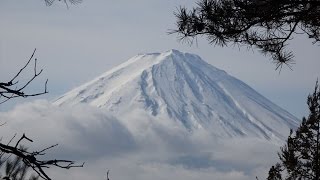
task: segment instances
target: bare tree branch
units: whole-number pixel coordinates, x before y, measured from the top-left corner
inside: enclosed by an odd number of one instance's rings
[[[26,97],[42,95],[48,93],[47,88],[48,78],[46,81],[44,85],[44,89],[42,92],[34,93],[25,93],[24,91],[39,75],[43,72],[43,68],[39,71],[38,72],[37,65],[37,59],[33,57],[35,56],[36,48],[27,62],[14,76],[10,81],[6,82],[1,82],[0,80],[0,104],[4,103],[13,98],[22,97],[26,98]],[[34,65],[33,70],[34,68],[34,73],[32,77],[25,83],[21,84],[18,79],[23,71],[28,67],[33,59],[35,60],[34,61]]]
[[[65,169],[68,169],[74,167],[83,167],[85,163],[78,165],[73,162],[75,161],[56,159],[44,160],[39,160],[38,156],[40,156],[45,155],[45,151],[52,148],[57,146],[58,144],[50,146],[39,151],[35,151],[31,152],[28,151],[23,148],[18,148],[19,144],[20,145],[21,141],[25,139],[31,142],[33,142],[30,138],[26,137],[24,133],[19,140],[17,142],[15,146],[10,146],[8,143],[7,145],[0,143],[0,150],[2,153],[6,153],[10,155],[14,155],[18,157],[22,158],[22,160],[27,166],[32,168],[40,177],[46,180],[51,180],[51,179],[45,172],[43,168],[57,167]]]
[[[4,161],[8,161],[11,156],[14,155],[22,160],[22,161],[27,167],[31,167],[40,177],[46,180],[51,180],[44,170],[44,168],[57,167],[67,169],[74,167],[83,167],[84,163],[80,165],[75,164],[74,161],[59,159],[40,160],[38,157],[46,154],[45,152],[49,149],[56,147],[58,144],[53,145],[43,149],[39,151],[34,151],[32,152],[28,151],[24,148],[22,148],[21,143],[24,139],[30,142],[34,142],[24,134],[20,137],[14,146],[9,145],[16,138],[16,133],[10,140],[8,144],[0,143],[0,158],[3,158],[3,156],[8,155]],[[48,93],[47,88],[48,78],[44,85],[44,90],[40,92],[36,93],[25,93],[24,90],[39,76],[40,76],[43,70],[38,71],[37,64],[37,60],[34,56],[37,49],[35,49],[29,59],[26,63],[13,77],[10,81],[6,82],[0,82],[0,104],[4,103],[13,98],[22,97],[26,98],[32,96],[37,96]],[[25,71],[34,59],[33,72],[33,76],[25,83],[19,83],[19,78],[21,78],[21,73]]]

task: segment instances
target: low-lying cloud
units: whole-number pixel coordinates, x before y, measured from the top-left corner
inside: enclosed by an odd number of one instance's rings
[[[178,124],[164,120],[160,122],[152,117],[142,118],[139,112],[132,113],[130,117],[114,117],[104,110],[85,105],[81,105],[74,107],[57,107],[46,101],[42,100],[19,105],[9,112],[0,112],[1,123],[7,122],[1,128],[2,143],[6,142],[16,133],[21,136],[24,132],[29,138],[34,139],[34,143],[24,142],[30,149],[42,149],[53,144],[60,144],[56,148],[49,150],[45,157],[52,158],[62,158],[74,160],[80,163],[86,162],[85,167],[66,170],[54,168],[49,170],[49,174],[55,179],[78,179],[82,180],[93,179],[105,179],[107,169],[111,170],[111,179],[163,180],[172,179],[191,180],[200,179],[204,180],[235,179],[239,180],[254,179],[257,175],[261,180],[265,177],[269,167],[277,161],[277,153],[279,146],[269,142],[253,138],[220,139],[212,136],[206,132],[201,130],[191,133]]]

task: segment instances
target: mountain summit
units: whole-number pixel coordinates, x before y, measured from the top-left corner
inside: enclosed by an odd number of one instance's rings
[[[224,71],[214,67],[202,60],[199,56],[192,54],[180,52],[176,50],[172,50],[162,53],[157,53],[143,54],[135,56],[124,63],[114,68],[91,81],[67,93],[53,103],[60,106],[70,105],[72,106],[81,103],[87,103],[93,106],[102,108],[117,116],[121,116],[136,112],[142,112],[156,119],[162,120],[169,119],[183,126],[191,132],[200,129],[204,129],[219,137],[230,137],[241,136],[258,137],[266,139],[283,139],[288,136],[289,129],[297,127],[299,121],[293,116],[261,95],[241,81],[229,75]],[[147,117],[139,117],[142,119]]]

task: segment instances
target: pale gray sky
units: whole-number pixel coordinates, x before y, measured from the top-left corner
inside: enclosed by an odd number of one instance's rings
[[[281,74],[274,70],[275,66],[268,57],[262,56],[259,52],[235,47],[222,48],[212,46],[203,38],[198,38],[198,43],[191,46],[177,41],[177,35],[167,35],[168,30],[175,28],[175,18],[172,12],[180,5],[190,7],[194,5],[196,1],[182,0],[119,0],[115,1],[107,0],[85,0],[82,4],[71,6],[68,10],[64,4],[57,3],[50,7],[45,6],[43,0],[30,0],[26,1],[12,0],[1,0],[0,5],[0,76],[2,81],[7,79],[15,73],[28,59],[34,48],[38,49],[36,55],[39,61],[39,67],[44,67],[44,72],[40,80],[34,83],[30,90],[41,89],[45,78],[49,79],[49,94],[41,97],[50,100],[95,77],[139,53],[154,52],[160,52],[173,49],[197,54],[214,66],[224,70],[243,81],[271,100],[299,118],[307,114],[306,97],[312,91],[315,81],[320,75],[319,45],[315,45],[303,35],[292,41],[288,48],[294,51],[296,63],[292,71],[285,67]],[[2,109],[11,108],[19,100],[1,107]]]

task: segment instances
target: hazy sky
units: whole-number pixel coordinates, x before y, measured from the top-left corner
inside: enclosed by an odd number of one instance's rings
[[[68,8],[62,3],[55,3],[52,7],[47,7],[42,0],[30,0],[26,1],[12,0],[1,0],[0,5],[0,73],[1,81],[8,80],[28,59],[34,48],[38,48],[36,55],[39,61],[39,67],[44,68],[44,72],[40,79],[29,90],[41,90],[45,78],[49,79],[49,94],[41,97],[50,100],[95,77],[139,53],[154,52],[160,52],[173,49],[197,54],[214,66],[222,69],[243,81],[274,102],[295,115],[299,118],[307,113],[306,98],[313,88],[316,80],[320,75],[319,45],[312,45],[312,41],[302,35],[293,40],[288,48],[294,51],[296,63],[292,71],[285,67],[279,75],[269,57],[264,57],[256,51],[235,47],[222,48],[209,45],[205,38],[199,38],[198,43],[191,46],[177,41],[177,35],[167,35],[168,30],[175,28],[175,18],[173,13],[180,5],[190,7],[194,5],[196,1],[184,0],[119,0],[115,1],[105,0],[86,0],[81,4]],[[15,101],[0,108],[7,109],[21,101]]]

